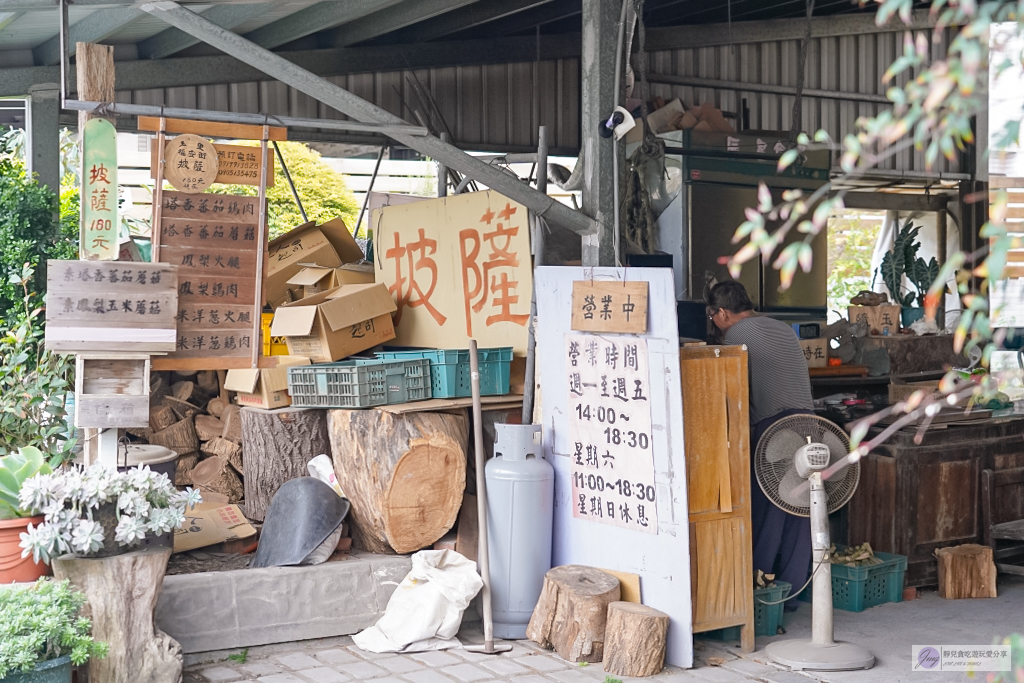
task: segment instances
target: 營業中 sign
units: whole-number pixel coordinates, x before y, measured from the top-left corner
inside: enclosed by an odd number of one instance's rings
[[[596,280],[573,281],[572,300],[572,315],[571,328],[578,331],[644,334],[647,330],[648,282],[616,282]]]

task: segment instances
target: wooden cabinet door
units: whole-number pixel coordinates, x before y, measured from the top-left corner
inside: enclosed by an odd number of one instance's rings
[[[750,489],[750,463],[747,355],[745,347],[707,346],[680,349],[686,471],[690,525],[691,589],[693,599],[694,633],[738,625],[742,626],[741,645],[745,651],[753,651],[753,594]]]

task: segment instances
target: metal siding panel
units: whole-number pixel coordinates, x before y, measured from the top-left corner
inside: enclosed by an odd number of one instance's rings
[[[483,118],[484,114],[483,99],[483,83],[482,67],[476,66],[464,66],[459,68],[460,104],[459,109],[461,113],[459,127],[455,130],[456,141],[462,144],[471,143],[477,143],[483,140]]]
[[[198,86],[197,90],[198,108],[203,109],[217,111],[230,111],[230,100],[229,87],[226,85],[210,85]]]
[[[505,65],[486,65],[484,69],[485,80],[484,87],[484,95],[486,99],[485,122],[485,142],[508,144],[508,123],[507,114],[508,96],[507,85],[508,71]]]
[[[165,99],[163,89],[147,89],[134,91],[133,97],[134,99],[134,104],[154,106],[165,106]]]
[[[538,144],[537,135],[537,123],[534,119],[535,103],[541,96],[539,86],[534,76],[534,63],[519,63],[509,65],[510,100],[509,104],[510,116],[510,144],[527,147],[534,147]]]
[[[456,129],[455,123],[457,119],[457,114],[461,100],[458,95],[458,80],[456,68],[449,68],[431,69],[429,73],[429,89],[442,116],[447,126],[453,133]]]
[[[373,82],[376,88],[376,96],[372,91],[369,95],[368,99],[388,111],[412,123],[416,123],[402,105],[399,94],[410,104],[408,88],[405,84],[405,72],[385,72],[376,74]]]
[[[289,102],[289,115],[296,117],[309,118],[317,118],[319,113],[319,104],[317,100],[295,89],[289,88],[288,94]]]
[[[258,83],[254,82],[231,84],[229,87],[229,95],[231,106],[230,111],[248,113],[259,113],[259,92]]]
[[[259,95],[260,97],[260,113],[272,115],[280,115],[285,116],[289,115],[289,87],[281,82],[275,81],[266,81],[260,83]]]
[[[557,90],[560,101],[559,107],[561,112],[560,134],[558,142],[558,146],[578,149],[581,143],[580,138],[580,118],[581,114],[580,89],[580,60],[573,58],[560,61],[560,83]]]
[[[196,87],[175,87],[165,89],[165,97],[164,106],[192,109],[197,107]]]
[[[545,61],[538,64],[537,79],[540,96],[538,109],[540,118],[539,125],[547,126],[549,145],[557,139],[557,126],[556,103],[555,95],[557,86],[557,64],[549,61]]]

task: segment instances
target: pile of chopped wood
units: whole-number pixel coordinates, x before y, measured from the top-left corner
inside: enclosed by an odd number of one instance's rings
[[[221,371],[178,371],[171,373],[153,373],[151,383],[149,428],[127,430],[136,438],[166,447],[178,453],[176,486],[197,486],[208,499],[224,497],[228,502],[237,503],[243,498],[243,455],[240,407],[230,402],[230,395],[223,387],[225,373]]]
[[[837,551],[836,546],[832,545],[829,552],[832,564],[837,564],[852,567],[870,566],[874,565],[881,564],[882,560],[876,557],[870,544],[866,542],[857,546],[853,546],[841,551]]]

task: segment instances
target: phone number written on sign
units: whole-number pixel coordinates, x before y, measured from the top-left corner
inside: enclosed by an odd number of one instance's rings
[[[570,406],[570,437],[573,443],[571,458],[574,517],[657,534],[656,497],[652,448],[648,366],[646,341],[635,337],[605,338],[588,334],[566,334],[566,351]]]

